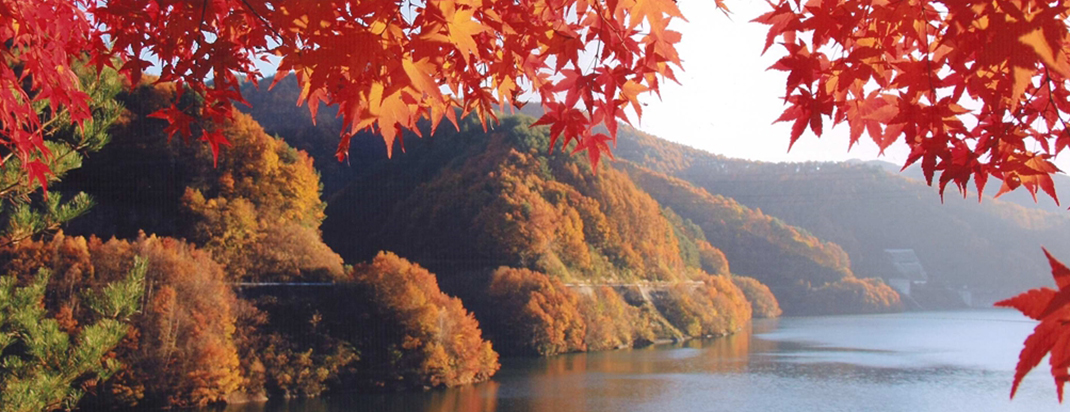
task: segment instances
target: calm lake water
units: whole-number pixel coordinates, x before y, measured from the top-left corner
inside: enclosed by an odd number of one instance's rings
[[[378,395],[335,396],[331,398],[228,407],[227,412],[316,412],[339,411],[470,412],[689,411],[1043,411],[1059,408],[1046,360],[1026,378],[1014,400],[1008,399],[1015,364],[1023,341],[1036,324],[1013,311],[993,310],[795,318],[756,321],[751,330],[726,338],[632,350],[560,356],[548,359],[503,359],[503,367],[490,383],[448,390]]]

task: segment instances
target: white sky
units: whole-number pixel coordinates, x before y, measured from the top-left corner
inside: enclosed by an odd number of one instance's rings
[[[647,97],[640,129],[666,139],[730,157],[769,161],[832,161],[852,159],[876,159],[880,150],[865,134],[857,145],[848,152],[849,133],[845,124],[832,129],[827,122],[824,135],[819,139],[808,129],[788,153],[791,122],[772,123],[784,110],[782,99],[785,91],[786,72],[765,70],[784,54],[779,45],[774,44],[765,56],[761,55],[768,26],[749,21],[771,9],[763,0],[726,0],[732,12],[728,18],[715,8],[713,0],[681,0],[679,6],[689,22],[674,23],[673,29],[683,32],[683,40],[678,46],[685,70],[677,75],[680,85],[671,82],[662,85],[662,100],[652,95]],[[881,159],[902,165],[910,151],[905,144],[899,143],[886,151]]]

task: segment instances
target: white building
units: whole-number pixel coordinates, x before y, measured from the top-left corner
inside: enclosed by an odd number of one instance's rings
[[[886,276],[887,284],[902,295],[911,296],[911,286],[925,284],[928,280],[928,276],[925,270],[913,249],[884,249],[885,256],[892,271]]]

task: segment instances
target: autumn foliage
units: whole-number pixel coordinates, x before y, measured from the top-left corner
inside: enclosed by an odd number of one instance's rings
[[[181,237],[211,252],[214,260],[223,265],[229,278],[260,281],[325,280],[341,277],[342,259],[321,241],[319,229],[325,204],[320,198],[319,177],[308,154],[294,149],[278,138],[269,136],[248,115],[236,113],[218,128],[231,144],[227,155],[215,161],[207,148],[167,140],[166,122],[150,117],[151,113],[173,103],[196,108],[201,104],[187,97],[179,98],[176,85],[170,83],[140,84],[119,96],[126,109],[112,133],[112,141],[98,155],[90,158],[63,183],[97,194],[130,193],[126,196],[103,196],[86,218],[73,224],[70,231],[105,236],[131,237],[141,231]]]
[[[901,306],[898,294],[878,279],[859,279],[854,276],[849,258],[839,245],[819,239],[801,228],[789,225],[779,219],[746,207],[732,199],[710,193],[683,180],[650,170],[639,165],[626,163],[625,168],[640,186],[681,216],[694,219],[694,223],[704,232],[704,239],[718,246],[733,264],[732,269],[750,274],[769,287],[783,309],[792,314],[883,312],[899,310]],[[702,256],[703,267],[717,267],[720,256],[708,250]],[[701,243],[697,243],[700,251],[705,250]]]
[[[595,279],[599,281],[680,280],[687,264],[699,265],[697,249],[692,251],[696,259],[685,263],[684,239],[694,234],[676,231],[657,202],[633,183],[625,174],[603,164],[598,175],[591,173],[591,164],[585,159],[548,153],[549,139],[547,128],[531,128],[530,117],[504,117],[500,131],[485,135],[477,125],[467,124],[461,134],[440,136],[432,144],[415,146],[397,161],[410,161],[414,169],[363,177],[337,196],[339,206],[327,211],[334,223],[325,226],[325,235],[349,259],[363,259],[377,243],[424,262],[442,276],[450,276],[448,265],[469,265],[491,270],[499,266],[524,267],[566,280]],[[371,234],[360,240],[341,232],[354,218],[368,225]],[[375,202],[362,201],[359,196],[367,189],[385,193]]]
[[[1006,194],[996,201],[948,198],[941,201],[926,184],[919,164],[899,174],[898,166],[881,162],[833,162],[771,163],[729,158],[664,140],[631,128],[622,128],[620,143],[615,151],[617,158],[678,179],[686,184],[726,198],[790,225],[804,239],[810,236],[837,245],[850,256],[850,270],[859,277],[895,277],[883,251],[888,248],[908,248],[914,250],[927,271],[946,287],[955,288],[965,286],[975,290],[1001,290],[1006,296],[1045,284],[1046,261],[1031,258],[1039,245],[1046,245],[1053,254],[1070,253],[1070,216],[1052,203],[1051,212],[1029,208],[1035,201],[1024,191]],[[769,260],[773,253],[762,253],[763,259],[750,259],[740,255],[730,242],[716,245],[730,258],[732,272],[751,274],[768,283],[763,272],[771,266],[801,269],[806,265],[792,264],[782,266]],[[924,307],[943,306],[959,297],[930,293],[926,298],[913,296]],[[670,201],[680,194],[660,200],[683,216],[687,208],[676,206]],[[709,222],[700,216],[687,215],[697,222]],[[712,243],[716,232],[707,230],[707,236]],[[639,175],[633,174],[633,179],[643,182]]]
[[[558,280],[536,271],[503,267],[494,272],[487,290],[487,297],[500,312],[488,315],[490,325],[497,331],[495,338],[504,347],[516,352],[526,352],[543,356],[586,350],[585,338],[587,326],[578,308],[578,298]]]
[[[782,311],[776,298],[767,286],[752,277],[740,276],[736,275],[731,277],[731,281],[737,286],[744,295],[747,301],[751,303],[752,315],[755,318],[774,318],[781,315]]]
[[[146,256],[150,266],[147,278],[146,307],[138,324],[139,330],[135,336],[119,352],[119,357],[129,357],[130,373],[121,373],[111,389],[112,393],[131,394],[130,403],[140,403],[139,394],[145,397],[144,403],[165,406],[201,406],[224,401],[227,394],[239,389],[241,378],[238,366],[239,361],[233,340],[234,322],[232,311],[235,296],[223,282],[225,277],[222,267],[213,261],[207,252],[198,250],[183,242],[167,238],[143,237],[133,242],[114,240],[106,242],[91,242],[90,254],[100,256],[95,266],[111,273],[118,262],[129,261],[135,255]]]
[[[697,285],[691,284],[678,284],[669,288],[664,298],[655,299],[655,304],[671,324],[676,327],[687,337],[722,336],[739,330],[750,321],[752,313],[751,306],[743,293],[731,280],[728,276],[719,276],[699,275],[703,282]]]
[[[941,194],[949,182],[965,192],[972,177],[980,194],[990,175],[1002,180],[1001,193],[1023,186],[1034,195],[1039,189],[1056,199],[1051,175],[1059,170],[1049,161],[1070,143],[1065,121],[1070,109],[1066,80],[1070,74],[1070,63],[1066,50],[1070,40],[1066,23],[1068,3],[1026,0],[977,2],[937,1],[878,2],[862,0],[783,0],[772,3],[772,10],[754,20],[770,26],[765,49],[777,42],[785,54],[771,69],[787,71],[785,102],[788,107],[777,121],[792,122],[791,143],[795,142],[807,128],[820,137],[827,123],[848,123],[852,146],[865,132],[882,150],[901,140],[912,149],[904,167],[919,161],[930,185],[936,175]]]
[[[68,237],[61,233],[49,241],[26,242],[0,251],[1,270],[22,276],[41,267],[52,268],[55,274],[49,286],[46,307],[57,314],[65,328],[73,331],[86,321],[88,308],[82,300],[83,292],[118,279],[132,267],[135,255],[145,257],[149,267],[145,279],[144,310],[133,318],[133,327],[115,351],[115,356],[124,366],[95,392],[97,397],[88,401],[111,405],[200,406],[223,401],[226,395],[238,389],[241,382],[236,348],[232,339],[235,321],[231,312],[235,297],[230,289],[222,282],[224,275],[221,267],[207,253],[175,239],[143,236],[133,241],[112,240],[105,242],[96,238]]]
[[[403,129],[418,131],[415,121],[428,117],[435,126],[445,117],[456,124],[455,109],[491,118],[497,105],[520,105],[521,85],[528,86],[550,110],[542,121],[553,126],[553,136],[587,151],[595,164],[616,136],[617,121],[627,121],[626,106],[640,115],[639,93],[656,92],[662,79],[674,79],[673,68],[681,65],[674,46],[681,34],[668,29],[669,22],[682,17],[674,2],[661,0],[595,2],[555,1],[471,3],[439,0],[403,5],[393,2],[296,2],[228,0],[199,3],[155,1],[144,3],[55,0],[37,1],[7,0],[0,4],[0,42],[5,65],[0,69],[1,145],[21,160],[32,179],[43,179],[49,169],[34,157],[49,156],[33,106],[47,104],[53,112],[66,109],[77,124],[90,118],[87,100],[70,68],[75,60],[86,58],[96,68],[115,65],[137,85],[144,70],[157,61],[162,80],[180,83],[205,103],[194,116],[176,103],[152,114],[168,121],[168,136],[197,137],[208,144],[215,159],[221,147],[231,144],[221,126],[233,117],[233,102],[242,102],[239,76],[259,79],[254,61],[270,55],[280,57],[279,75],[296,72],[303,91],[296,102],[308,105],[313,117],[321,104],[338,105],[346,127],[338,152],[339,160],[347,157],[349,137],[358,130],[374,128],[382,134],[389,150]],[[593,63],[581,63],[579,55],[597,44]],[[590,131],[601,123],[609,129],[609,135]]]
[[[91,315],[81,296],[129,270],[133,256],[143,256],[150,267],[145,278],[144,310],[133,318],[133,325],[112,355],[123,365],[112,379],[99,383],[84,405],[95,408],[143,406],[156,407],[194,407],[230,401],[237,392],[252,395],[318,396],[330,389],[434,387],[468,384],[487,380],[498,368],[497,354],[482,337],[478,322],[457,299],[440,292],[434,275],[395,255],[386,253],[353,269],[348,280],[334,289],[320,289],[308,300],[285,293],[253,295],[249,300],[237,298],[220,265],[211,259],[211,254],[179,240],[144,235],[133,241],[72,237],[61,233],[49,241],[26,242],[0,250],[0,269],[25,280],[41,266],[55,270],[45,304],[61,329],[75,334]]]
[[[187,228],[189,239],[197,242],[212,252],[216,260],[225,265],[233,278],[281,281],[298,279],[321,280],[339,277],[342,273],[342,260],[320,240],[319,227],[325,206],[319,195],[319,179],[310,157],[290,147],[280,139],[268,136],[248,115],[236,113],[221,131],[231,143],[229,154],[214,169],[202,168],[205,172],[188,187],[182,198],[182,205],[192,217],[191,227]],[[207,159],[203,155],[197,160],[206,163]]]
[[[872,313],[892,312],[902,310],[903,305],[898,293],[879,278],[866,278],[862,279],[852,277],[815,287],[811,287],[808,293],[800,299],[782,299],[781,303],[790,310],[796,310],[800,307],[804,308],[809,313],[826,314]]]
[[[671,336],[656,322],[660,315],[649,306],[637,307],[630,304],[616,290],[608,286],[591,287],[589,293],[578,293],[578,309],[583,316],[586,327],[586,335],[584,339],[588,351],[608,350],[643,345],[653,342],[662,337]]]
[[[545,274],[533,270],[502,267],[493,272],[487,291],[486,304],[496,309],[482,314],[493,339],[507,352],[545,355],[590,350],[602,350],[645,345],[659,340],[726,335],[737,331],[750,322],[752,309],[743,292],[726,276],[712,276],[699,273],[691,274],[702,281],[664,286],[637,285],[620,288],[605,286],[567,285]]]
[[[498,358],[489,341],[483,339],[479,324],[471,313],[463,307],[460,299],[446,295],[439,290],[435,276],[421,267],[391,253],[381,253],[369,263],[355,266],[350,274],[352,282],[364,291],[363,296],[374,309],[369,314],[375,322],[362,330],[369,343],[360,349],[362,353],[361,366],[385,385],[395,385],[397,381],[403,381],[406,386],[436,387],[469,384],[487,380],[499,367]]]
[[[1051,266],[1052,275],[1058,289],[1042,288],[1030,290],[1012,298],[997,302],[995,306],[1011,307],[1019,310],[1026,316],[1040,322],[1025,342],[1019,358],[1010,395],[1013,398],[1024,376],[1049,355],[1050,370],[1055,382],[1059,401],[1062,403],[1065,383],[1070,380],[1070,357],[1066,324],[1070,311],[1070,270],[1044,249],[1046,256]]]
[[[721,335],[740,330],[753,314],[776,316],[780,311],[774,291],[789,312],[829,313],[897,310],[900,297],[878,279],[856,279],[843,249],[773,217],[641,166],[614,168],[599,162],[616,140],[619,125],[641,116],[640,93],[655,93],[680,65],[670,21],[682,18],[673,0],[470,2],[431,0],[425,2],[218,0],[212,2],[0,0],[0,157],[17,159],[31,189],[56,177],[41,112],[84,126],[95,118],[74,65],[117,66],[132,88],[122,99],[130,105],[115,130],[121,159],[134,158],[175,172],[142,171],[89,164],[84,180],[135,180],[113,192],[142,196],[139,187],[160,191],[139,199],[170,204],[127,227],[126,241],[63,235],[5,246],[3,268],[25,279],[44,266],[56,271],[44,303],[61,327],[74,333],[87,319],[79,294],[126,273],[135,255],[148,259],[143,312],[114,355],[126,365],[114,379],[100,384],[94,401],[104,405],[189,407],[221,402],[236,391],[312,397],[330,389],[452,386],[486,380],[500,365],[473,314],[439,288],[439,278],[419,265],[385,252],[349,271],[319,236],[325,206],[311,157],[266,134],[252,118],[235,110],[246,82],[260,79],[253,60],[274,56],[281,59],[275,81],[295,72],[298,94],[292,99],[315,119],[321,105],[335,105],[341,122],[337,160],[347,160],[353,135],[373,131],[385,142],[387,156],[403,138],[434,133],[444,118],[458,131],[442,139],[453,148],[427,156],[431,161],[412,173],[389,176],[390,167],[369,172],[379,192],[402,188],[373,207],[365,245],[395,247],[441,271],[444,289],[483,295],[479,313],[491,337],[506,350],[543,355],[650,343],[656,339]],[[866,132],[882,149],[901,139],[913,149],[907,164],[920,161],[927,179],[964,190],[972,177],[980,192],[990,175],[1004,180],[1001,193],[1022,186],[1054,196],[1050,158],[1070,144],[1063,116],[1069,113],[1066,5],[1020,0],[965,5],[949,1],[884,3],[861,0],[782,0],[757,21],[771,25],[766,49],[779,39],[788,53],[772,67],[789,72],[783,120],[793,122],[792,143],[808,128],[820,136],[825,121],[848,123],[853,144]],[[297,292],[263,292],[247,300],[236,297],[228,281],[334,281],[350,297],[319,303]],[[1050,350],[1060,397],[1068,363],[1043,338],[1057,330],[1045,312],[1035,340],[1027,343],[1014,384]],[[538,121],[510,117],[487,136],[496,107],[516,106],[527,89],[546,110]],[[1040,296],[1062,311],[1056,292],[1035,292],[1006,303],[1033,314]],[[175,136],[207,142],[207,148],[172,145]],[[159,63],[160,77],[141,80],[150,61]],[[131,234],[131,227],[186,239]],[[734,267],[769,283],[730,275]],[[587,159],[570,159],[563,151],[586,151]],[[366,180],[347,189],[349,194],[370,188]],[[103,208],[115,218],[131,210]]]
[[[763,271],[773,271],[769,261],[771,255],[776,254],[775,265],[785,269],[794,265],[796,270],[778,270],[770,275],[790,277],[792,273],[804,272],[814,282],[834,280],[850,275],[850,259],[839,245],[821,240],[799,228],[791,226],[776,218],[746,207],[732,199],[710,193],[685,181],[630,164],[624,165],[638,185],[683,217],[691,218],[704,232],[711,245],[720,247],[736,270],[746,272]],[[715,254],[706,259],[718,260]]]

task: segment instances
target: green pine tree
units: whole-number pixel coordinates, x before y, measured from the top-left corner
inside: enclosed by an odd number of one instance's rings
[[[96,317],[73,337],[62,330],[58,321],[49,317],[43,303],[51,272],[43,268],[29,285],[19,286],[15,275],[0,276],[0,410],[7,412],[41,412],[73,408],[82,396],[84,384],[91,380],[103,380],[115,372],[120,364],[106,356],[126,334],[129,328],[128,318],[136,311],[143,292],[146,261],[139,258],[125,280],[113,283],[84,297]],[[81,124],[73,124],[66,109],[53,112],[46,101],[36,107],[43,129],[43,144],[47,150],[40,150],[28,159],[20,159],[12,153],[0,153],[0,248],[55,233],[65,223],[87,212],[94,202],[87,194],[79,193],[64,202],[59,193],[48,193],[41,181],[30,178],[22,163],[40,161],[49,167],[45,184],[60,181],[69,171],[81,167],[84,154],[99,150],[109,141],[108,128],[119,118],[122,108],[116,98],[122,86],[114,69],[98,74],[90,68],[78,67],[83,90],[91,97],[89,108],[94,116]]]
[[[41,102],[37,108],[44,132],[44,146],[49,150],[37,152],[29,161],[39,160],[48,166],[50,173],[46,175],[48,183],[59,181],[66,173],[81,166],[83,157],[86,153],[100,150],[109,140],[108,129],[122,113],[122,106],[115,98],[123,87],[115,70],[106,70],[98,75],[94,69],[77,67],[84,92],[91,97],[89,107],[94,117],[78,125],[71,122],[69,114],[65,108],[53,113],[46,102]],[[69,200],[63,201],[58,193],[46,193],[40,181],[31,179],[22,166],[23,160],[10,153],[0,153],[0,247],[56,231],[65,223],[87,212],[93,203],[91,198],[83,193],[76,194]]]
[[[73,408],[83,394],[80,384],[91,379],[106,379],[118,369],[119,365],[114,359],[105,359],[105,355],[118,344],[128,331],[128,318],[135,313],[142,295],[147,264],[144,259],[136,258],[134,266],[125,279],[108,285],[100,291],[86,296],[86,301],[96,315],[95,322],[86,326],[74,338],[63,331],[56,319],[48,317],[42,301],[51,272],[45,269],[40,270],[32,284],[16,288],[16,276],[10,275],[0,278],[0,404],[5,412],[40,412]]]

